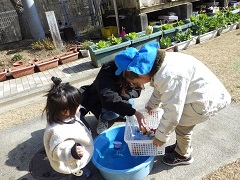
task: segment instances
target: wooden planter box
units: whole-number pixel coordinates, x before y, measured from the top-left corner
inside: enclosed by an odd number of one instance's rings
[[[5,69],[0,69],[0,82],[3,81],[7,80],[6,79],[7,74],[7,70]]]
[[[90,46],[89,45],[89,50],[92,62],[94,66],[99,67],[104,63],[114,60],[115,56],[121,51],[124,50],[131,45],[131,41],[125,39],[125,42],[123,42],[119,44],[113,45],[109,47],[104,48],[96,50],[94,50],[95,46],[96,45]]]
[[[78,59],[78,56],[79,52],[73,51],[69,51],[58,55],[57,58],[59,58],[59,63],[62,64],[69,63],[67,62],[73,61]]]
[[[12,78],[16,78],[31,74],[35,73],[34,72],[34,64],[25,64],[15,67],[9,68],[9,73],[14,77]]]
[[[54,58],[50,58],[34,62],[35,66],[35,69],[38,71],[44,71],[49,69],[54,68],[58,66],[58,62],[59,60],[60,59],[56,58],[52,57]]]

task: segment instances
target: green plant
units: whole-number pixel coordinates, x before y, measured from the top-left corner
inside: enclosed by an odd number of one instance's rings
[[[127,36],[132,40],[140,37],[138,35],[136,32],[131,32],[126,35]]]
[[[53,43],[52,39],[48,38],[46,38],[41,41],[43,45],[46,50],[51,50],[55,49],[54,43]]]
[[[165,38],[162,37],[159,41],[160,49],[165,49],[171,46],[171,40],[168,36]]]
[[[193,32],[193,34],[198,35],[200,35],[208,32],[209,30],[209,28],[205,25],[208,23],[206,23],[208,19],[208,16],[205,14],[199,14],[199,16],[198,17],[192,16],[190,18],[191,22],[195,23],[194,24],[191,28],[191,29]]]
[[[80,44],[80,49],[83,50],[87,50],[89,46],[91,46],[95,44],[95,43],[90,40],[91,41],[88,40],[84,41],[84,42]]]
[[[173,23],[173,27],[177,27],[185,24],[182,20],[178,21]]]
[[[190,29],[185,30],[187,31],[176,32],[176,35],[171,38],[171,41],[174,42],[178,43],[181,42],[185,41],[190,40],[192,39],[191,32],[192,34],[192,30]]]
[[[53,42],[50,38],[46,38],[35,42],[31,44],[31,48],[34,50],[41,50],[45,49],[47,50],[51,50],[55,49],[55,47]]]
[[[44,48],[44,46],[41,41],[37,41],[31,44],[31,48],[34,50],[43,50]]]
[[[96,46],[93,48],[96,50],[108,47],[110,46],[108,42],[103,40],[100,40],[97,44],[96,42]]]
[[[118,38],[113,35],[110,37],[108,37],[108,41],[109,40],[111,45],[120,44],[122,42],[122,38],[120,37]]]
[[[14,62],[21,60],[23,58],[22,55],[18,54],[15,54],[12,59],[13,63]]]
[[[173,28],[173,24],[165,24],[161,26],[162,31],[163,30],[167,30]]]

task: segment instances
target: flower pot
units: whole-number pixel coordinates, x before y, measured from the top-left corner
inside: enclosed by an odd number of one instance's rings
[[[14,68],[15,67],[25,64],[21,61],[17,61],[13,63]]]
[[[181,50],[183,50],[187,49],[187,47],[191,44],[191,40],[187,40],[187,41],[180,42],[175,44],[174,49],[175,47],[174,51],[177,52]]]
[[[94,66],[99,67],[104,63],[114,60],[115,56],[121,51],[125,49],[131,45],[131,41],[130,41],[126,39],[122,39],[126,42],[123,42],[119,44],[114,45],[104,48],[96,50],[94,49],[95,47],[95,45],[91,46],[89,46],[89,50],[92,62]]]
[[[0,82],[3,81],[7,80],[6,79],[7,74],[7,70],[5,69],[0,69]]]
[[[197,38],[197,42],[195,43],[202,43],[206,41],[216,37],[218,34],[218,30],[215,30],[208,32],[204,34],[198,36]]]
[[[35,73],[34,72],[34,64],[25,64],[15,67],[9,68],[9,73],[14,77],[12,78],[16,78],[27,75]]]
[[[57,58],[51,57],[53,58],[49,58],[42,60],[41,60],[34,62],[35,66],[37,71],[45,71],[45,70],[53,68],[58,66],[58,63],[59,59]]]
[[[230,12],[234,13],[232,14],[240,13],[240,8],[239,8],[237,9],[236,9]]]
[[[67,62],[73,61],[78,59],[78,56],[79,52],[73,51],[69,51],[58,55],[57,58],[59,58],[59,63],[62,64],[69,63]]]
[[[238,22],[236,28],[236,29],[240,29],[240,22]]]
[[[90,50],[79,50],[79,51],[81,54],[83,58],[88,57],[90,56],[89,51]]]
[[[163,49],[167,52],[175,52],[175,45],[174,45],[172,46],[171,46],[167,48]]]
[[[141,31],[143,32],[139,32],[137,33],[138,37],[139,38],[133,39],[131,41],[131,39],[125,36],[124,35],[123,39],[127,39],[125,40],[130,42],[130,47],[133,47],[139,50],[142,46],[149,42],[149,35],[146,35],[145,31]]]
[[[29,60],[28,63],[30,64],[34,64],[39,61],[36,59],[33,60]]]
[[[240,23],[234,23],[230,25],[229,25],[225,28],[220,28],[218,31],[218,35],[226,33],[233,30],[237,29],[239,25],[238,24]]]

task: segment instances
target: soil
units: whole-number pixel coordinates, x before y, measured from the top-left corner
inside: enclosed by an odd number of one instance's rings
[[[240,86],[239,82],[240,76],[240,51],[239,47],[240,41],[240,28],[231,32],[229,32],[206,42],[188,47],[187,50],[181,51],[184,53],[189,54],[194,56],[208,66],[217,76],[223,83],[230,93],[232,97],[232,103],[240,103]],[[4,47],[0,47],[1,52],[0,56],[0,60],[2,64],[0,68],[4,66],[11,64],[11,59],[15,53],[21,53],[27,60],[52,56],[55,52],[44,51],[34,52],[29,48],[31,43],[27,42],[17,42]],[[33,110],[27,115],[28,119],[30,119],[35,117],[41,115],[43,109],[46,101],[41,101],[34,106],[30,105],[16,109],[15,110],[0,114],[2,122],[0,122],[0,130],[10,126],[16,124],[20,123],[26,120],[26,113],[28,108],[31,108]],[[221,180],[236,179],[240,179],[240,160],[236,160],[236,161],[230,164],[223,166],[207,176],[202,179],[206,180],[221,179]],[[34,110],[33,108],[37,108]],[[25,44],[22,46],[20,45]]]
[[[65,44],[62,51],[58,50],[45,50],[47,49],[39,50],[33,50],[31,45],[35,42],[34,41],[30,39],[26,40],[10,43],[3,45],[0,46],[0,52],[1,50],[0,57],[0,69],[7,69],[14,66],[14,63],[19,62],[19,61],[25,64],[27,64],[32,60],[42,60],[48,58],[53,57],[61,53],[62,52],[68,51],[73,44],[74,43],[71,43]],[[23,59],[15,60],[13,58],[15,55],[20,55],[22,58]]]

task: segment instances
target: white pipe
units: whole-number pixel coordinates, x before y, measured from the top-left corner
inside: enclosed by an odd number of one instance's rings
[[[26,13],[26,15],[27,21],[29,25],[32,37],[36,40],[40,40],[45,38],[45,34],[39,17],[34,1],[35,0],[22,0],[23,7]]]

